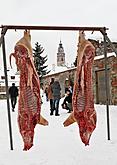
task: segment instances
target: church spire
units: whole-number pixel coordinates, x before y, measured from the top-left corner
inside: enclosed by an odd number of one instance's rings
[[[63,46],[61,40],[60,41],[57,54],[57,66],[65,66],[65,55]]]
[[[60,38],[59,48],[60,47],[62,47],[62,43]]]

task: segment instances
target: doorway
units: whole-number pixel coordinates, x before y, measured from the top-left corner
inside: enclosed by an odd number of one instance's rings
[[[105,77],[105,70],[103,69],[101,70],[99,70],[95,72],[96,82],[96,103],[99,104],[106,104],[106,92]],[[108,88],[109,94],[110,97],[110,89],[109,91],[110,87],[110,72],[108,68],[108,73],[109,87],[108,86],[109,90]],[[110,104],[110,99],[109,102]]]

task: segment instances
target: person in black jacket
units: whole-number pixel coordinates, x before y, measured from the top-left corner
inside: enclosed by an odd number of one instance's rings
[[[54,81],[54,82],[51,86],[53,98],[53,107],[51,112],[50,115],[53,115],[54,109],[55,111],[55,116],[59,116],[60,115],[59,112],[59,104],[61,96],[61,91],[60,93],[61,89],[59,81],[55,80],[57,81]]]
[[[67,89],[66,91],[66,95],[64,100],[61,106],[62,106],[63,109],[67,109],[69,114],[72,110],[72,92],[71,94],[70,90]]]
[[[12,83],[12,85],[9,89],[9,93],[11,100],[12,111],[14,112],[15,106],[17,102],[18,90],[18,89],[15,85],[15,83]]]

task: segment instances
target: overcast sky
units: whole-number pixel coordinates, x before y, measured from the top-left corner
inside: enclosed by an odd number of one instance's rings
[[[10,25],[8,24],[17,25],[30,25],[61,26],[104,26],[110,29],[107,32],[110,39],[115,41],[117,41],[117,23],[116,19],[117,13],[117,0],[80,0],[82,1],[76,0],[21,0],[0,0],[0,25]],[[59,43],[61,38],[66,56],[66,63],[70,64],[74,62],[76,56],[78,37],[78,32],[62,31],[31,31],[32,41],[32,45],[34,48],[34,43],[38,41],[45,49],[44,53],[48,55],[48,62],[50,66],[56,62],[56,55]],[[14,51],[13,50],[16,41],[20,39],[23,35],[23,31],[19,30],[15,31],[11,30],[7,32],[6,39],[6,45],[7,55]],[[102,36],[101,34],[96,32],[92,34],[86,31],[86,37],[94,37],[101,38]]]

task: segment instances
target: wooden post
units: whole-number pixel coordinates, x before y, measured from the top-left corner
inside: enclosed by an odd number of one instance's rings
[[[107,33],[106,35],[106,29],[104,35],[103,33],[104,41],[104,49],[105,63],[105,80],[106,94],[106,105],[107,119],[107,137],[109,141],[110,139],[110,120],[109,117],[110,119],[109,114],[109,100],[110,102],[109,95],[109,88],[110,90],[109,85],[109,79],[108,74],[107,59],[107,46],[106,37]]]
[[[6,92],[7,100],[7,104],[8,118],[9,130],[10,144],[11,150],[13,150],[13,145],[12,130],[11,119],[10,110],[9,97],[8,86],[7,71],[6,55],[5,47],[5,43],[4,34],[2,38],[2,43],[3,55],[4,69],[5,78]]]

